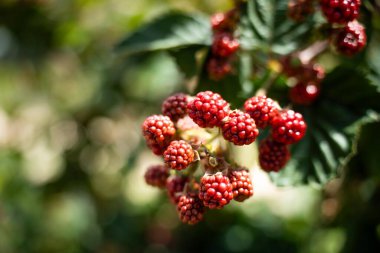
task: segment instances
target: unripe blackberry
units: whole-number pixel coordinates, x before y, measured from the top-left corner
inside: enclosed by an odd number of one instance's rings
[[[306,19],[306,17],[314,12],[314,8],[312,0],[290,0],[288,3],[288,16],[293,20],[297,22],[300,22]]]
[[[223,79],[224,77],[232,72],[232,67],[229,61],[229,59],[221,58],[210,58],[207,63],[207,71],[210,79],[217,81]]]
[[[225,13],[216,13],[211,16],[211,25],[212,29],[214,32],[227,31],[233,31],[235,28],[238,17],[237,13],[235,9],[232,10]]]
[[[173,140],[163,154],[165,162],[170,168],[177,170],[182,170],[186,168],[193,162],[194,158],[194,152],[191,145],[185,141],[183,140]]]
[[[309,105],[313,103],[318,97],[320,92],[320,86],[312,82],[306,83],[299,82],[293,87],[289,90],[289,96],[292,103],[302,105]]]
[[[181,93],[177,93],[169,97],[163,102],[162,107],[162,114],[169,117],[173,122],[177,122],[179,119],[184,117],[187,113],[187,106],[188,96],[185,94]]]
[[[189,182],[189,178],[188,177],[178,176],[172,176],[168,178],[166,183],[166,187],[168,194],[169,197],[172,203],[177,204],[180,198],[183,194],[184,189],[185,185]]]
[[[253,186],[250,178],[250,174],[248,170],[244,169],[240,169],[242,170],[230,170],[228,176],[230,181],[232,185],[233,191],[234,200],[241,202],[252,196],[254,192],[253,191]]]
[[[272,138],[276,141],[285,144],[292,144],[297,142],[301,140],[305,134],[307,126],[301,114],[293,111],[294,110],[283,110],[274,116],[271,123],[272,129]]]
[[[233,35],[229,33],[219,33],[214,36],[214,40],[212,46],[212,51],[213,55],[218,56],[224,58],[228,57],[235,53],[238,49],[240,45],[237,39],[233,37]]]
[[[239,110],[234,110],[229,113],[228,117],[221,126],[222,134],[225,140],[229,141],[237,145],[248,145],[254,142],[259,133],[254,120],[248,114],[243,112]]]
[[[161,188],[165,188],[167,179],[169,176],[169,169],[167,166],[163,165],[154,165],[149,167],[144,176],[145,178],[146,183],[152,186],[158,187]]]
[[[179,198],[179,201],[177,206],[177,210],[181,221],[184,223],[192,225],[197,223],[203,219],[203,215],[205,211],[205,208],[202,202],[197,195],[189,193],[185,195],[184,195]]]
[[[259,162],[262,169],[268,172],[277,172],[285,166],[288,161],[290,157],[290,153],[286,144],[279,143],[273,140],[269,139],[265,139],[260,143],[259,148]]]
[[[169,117],[161,115],[154,115],[145,119],[142,125],[142,131],[148,145],[156,155],[161,155],[172,140],[175,134],[176,130],[173,123]]]
[[[323,13],[329,23],[336,23],[343,24],[353,20],[357,18],[359,14],[360,4],[361,6],[361,0],[320,0],[320,5]]]
[[[355,20],[350,22],[343,28],[338,33],[333,41],[335,45],[336,50],[344,55],[351,56],[361,51],[365,47],[367,39],[364,27],[358,22]]]
[[[223,175],[222,172],[218,172],[215,174],[206,174],[201,178],[201,182],[199,194],[199,198],[203,201],[203,204],[211,209],[220,209],[230,202],[233,198],[232,184],[230,182],[228,177]]]
[[[271,121],[274,116],[277,112],[279,108],[278,104],[271,99],[266,97],[267,96],[256,96],[246,100],[244,106],[245,112],[249,114],[254,120],[258,128],[265,128]]]
[[[205,128],[208,127],[212,128],[221,124],[223,119],[228,115],[229,111],[229,105],[219,94],[208,91],[204,91],[197,94],[195,98],[188,103],[188,114],[190,118],[201,127]]]

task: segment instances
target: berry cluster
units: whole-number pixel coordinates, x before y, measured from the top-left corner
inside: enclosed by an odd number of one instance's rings
[[[295,79],[295,85],[290,88],[289,93],[289,97],[292,103],[300,105],[310,105],[315,102],[319,95],[321,86],[321,82],[325,76],[325,72],[324,68],[320,65],[316,63],[311,62],[307,64],[302,64],[297,58],[290,56],[286,56],[281,60],[282,66],[282,72],[289,77]]]
[[[214,14],[211,18],[211,24],[213,32],[213,41],[211,49],[211,54],[208,60],[207,65],[207,70],[210,78],[214,80],[219,80],[232,71],[231,61],[234,54],[239,48],[240,45],[238,41],[234,36],[234,32],[238,19],[238,14],[236,8],[225,13],[218,13]]]
[[[337,52],[349,56],[351,56],[359,52],[363,49],[366,44],[366,40],[367,40],[364,26],[359,23],[356,19],[358,18],[361,4],[361,0],[320,0],[320,6],[323,13],[329,23],[335,26],[334,31],[331,35],[331,42],[335,48]]]
[[[306,127],[302,115],[291,110],[283,109],[273,100],[264,96],[257,96],[247,99],[242,110],[236,109],[231,111],[229,103],[218,94],[210,91],[203,91],[191,97],[181,93],[170,96],[162,103],[162,115],[154,115],[147,118],[142,125],[142,130],[148,146],[156,155],[162,155],[165,164],[150,166],[146,172],[145,177],[147,184],[160,188],[165,188],[172,203],[177,205],[177,211],[181,221],[188,224],[194,224],[202,220],[204,212],[208,209],[221,209],[233,200],[241,202],[253,195],[253,187],[248,170],[236,164],[228,154],[227,146],[223,142],[227,141],[237,145],[247,145],[253,143],[259,134],[259,128],[271,127],[271,134],[259,145],[259,159],[262,170],[278,172],[286,163],[290,157],[288,145],[298,142],[305,135]],[[196,173],[198,168],[202,168],[203,173]],[[219,128],[218,132],[211,128]]]

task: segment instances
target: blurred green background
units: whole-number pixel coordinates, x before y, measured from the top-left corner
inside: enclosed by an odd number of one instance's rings
[[[351,162],[355,172],[348,172],[345,178],[332,181],[323,189],[315,187],[276,188],[261,170],[253,166],[255,197],[242,204],[234,203],[223,210],[207,212],[204,223],[194,226],[181,225],[174,208],[167,200],[165,193],[146,185],[143,178],[146,167],[161,161],[146,149],[140,135],[140,124],[147,115],[159,112],[162,99],[176,91],[184,90],[182,77],[170,56],[164,53],[153,54],[142,57],[131,57],[124,61],[116,60],[112,50],[115,44],[127,33],[147,21],[171,9],[212,13],[230,8],[231,1],[139,0],[1,0],[0,5],[0,253],[105,252],[282,252],[328,253],[341,252],[379,252],[380,224],[380,183],[372,175],[380,172],[371,170],[363,161],[359,152]],[[362,131],[377,132],[379,123],[371,123]],[[379,166],[376,160],[371,165]]]

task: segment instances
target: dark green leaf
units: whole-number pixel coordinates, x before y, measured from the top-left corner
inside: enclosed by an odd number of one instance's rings
[[[180,71],[184,74],[185,78],[190,78],[194,76],[198,73],[199,69],[197,68],[199,67],[197,61],[196,57],[196,53],[202,48],[198,46],[191,46],[193,47],[182,48],[174,50],[169,51],[170,54],[174,59]]]
[[[245,48],[253,50],[259,48],[264,50],[281,54],[287,54],[300,47],[299,46],[306,42],[310,35],[315,22],[312,15],[303,22],[295,23],[287,17],[287,8],[288,1],[280,0],[249,0],[246,11],[246,17],[248,15],[249,25],[244,18],[241,23],[241,30],[242,44]]]
[[[208,17],[200,14],[192,14],[192,15],[176,12],[172,12],[158,18],[145,25],[133,33],[129,35],[116,46],[116,52],[123,54],[130,54],[158,50],[164,50],[197,45],[210,45],[211,39],[211,31],[209,19]]]

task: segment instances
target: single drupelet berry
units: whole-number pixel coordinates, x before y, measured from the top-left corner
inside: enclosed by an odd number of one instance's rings
[[[172,203],[177,204],[180,198],[183,194],[184,189],[186,185],[189,181],[189,179],[188,177],[180,176],[172,176],[168,178],[166,183],[166,187],[168,194],[169,197]]]
[[[206,173],[201,179],[201,182],[199,194],[199,198],[203,201],[203,204],[211,209],[220,209],[229,203],[233,198],[232,184],[230,182],[228,177],[223,175],[222,172],[218,172],[214,174],[210,174]]]
[[[210,128],[221,125],[222,121],[228,114],[230,109],[229,105],[219,94],[209,91],[205,91],[197,94],[195,98],[188,103],[188,114],[190,118],[201,127],[205,128],[210,126]]]
[[[271,139],[265,139],[260,143],[259,148],[259,162],[262,169],[268,172],[277,172],[285,166],[288,161],[290,157],[290,153],[287,145],[285,144],[279,143]]]
[[[170,168],[177,170],[182,170],[186,168],[193,162],[194,158],[194,152],[191,145],[185,141],[183,140],[173,140],[165,151],[163,155],[165,162]]]
[[[205,211],[205,208],[202,202],[196,194],[193,194],[189,193],[185,195],[184,195],[179,198],[179,201],[177,206],[177,210],[181,221],[184,223],[192,225],[197,223],[203,219],[203,215]]]
[[[299,82],[293,87],[289,90],[289,96],[292,103],[302,105],[311,105],[318,98],[320,91],[320,86],[312,82],[307,83]]]
[[[188,96],[185,94],[181,93],[177,93],[169,97],[163,102],[162,107],[162,114],[169,117],[173,122],[177,122],[177,121],[187,115],[187,106]]]
[[[156,155],[161,155],[172,140],[176,132],[174,124],[169,117],[161,115],[154,115],[145,119],[142,125],[142,131],[148,145]]]
[[[359,14],[360,4],[361,6],[361,0],[320,0],[320,5],[323,13],[329,23],[335,23],[344,24],[357,18]]]
[[[277,112],[279,108],[278,104],[271,99],[266,97],[267,96],[255,96],[246,100],[244,106],[245,112],[249,114],[254,120],[258,128],[265,128],[271,121]]]
[[[238,17],[237,13],[235,9],[232,10],[225,13],[216,13],[211,16],[211,25],[212,29],[214,32],[227,31],[233,31],[235,28]]]
[[[207,63],[207,72],[209,76],[210,79],[213,80],[217,81],[223,79],[224,77],[232,72],[232,67],[230,63],[229,59],[221,58],[210,58]]]
[[[224,33],[219,33],[214,36],[214,39],[212,45],[212,51],[213,55],[218,56],[224,58],[228,57],[235,53],[238,49],[240,45],[237,39],[233,37],[233,35],[229,33],[226,33],[222,32]]]
[[[248,145],[254,142],[259,133],[254,120],[250,116],[250,115],[239,110],[235,110],[230,112],[227,119],[225,120],[221,126],[222,134],[225,140],[229,141],[237,145]]]
[[[292,144],[297,142],[301,140],[305,134],[307,126],[301,114],[293,111],[294,110],[283,110],[275,115],[272,120],[271,124],[272,128],[272,136],[275,141],[285,144]]]
[[[242,170],[230,170],[228,176],[230,181],[232,185],[233,191],[234,200],[241,202],[247,199],[253,195],[253,186],[250,178],[250,174],[248,170],[244,169],[240,169]]]
[[[145,178],[146,183],[149,185],[161,188],[165,188],[167,179],[169,176],[169,168],[165,165],[153,165],[149,167],[144,176]]]
[[[297,22],[300,22],[306,19],[306,17],[313,13],[314,11],[314,7],[312,1],[313,0],[290,0],[288,3],[288,11],[287,13],[289,17],[293,20]]]
[[[355,21],[350,22],[343,28],[338,32],[335,38],[334,42],[336,50],[344,55],[351,56],[361,51],[365,46],[367,41],[367,37],[365,32],[365,28],[361,24],[355,20]]]

